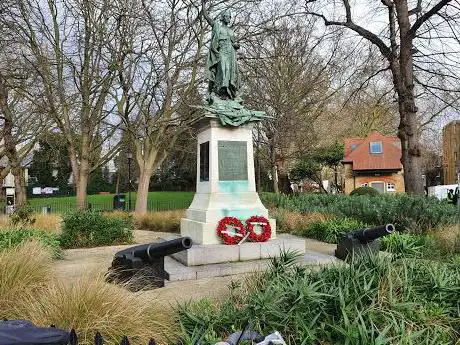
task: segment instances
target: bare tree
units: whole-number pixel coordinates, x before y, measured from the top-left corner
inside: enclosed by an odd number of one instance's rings
[[[26,202],[26,183],[23,162],[33,149],[41,132],[48,127],[49,122],[45,120],[40,108],[40,103],[35,100],[39,95],[35,86],[36,74],[29,68],[19,53],[20,46],[9,30],[17,24],[0,15],[0,27],[4,33],[0,41],[0,159],[5,157],[6,166],[2,167],[0,171],[0,182],[11,172],[15,181],[16,205],[23,206]],[[11,4],[6,1],[0,8],[0,13]],[[28,88],[29,93],[22,92]]]
[[[73,178],[77,192],[77,203],[80,208],[85,207],[89,174],[115,154],[116,148],[101,157],[94,157],[93,153],[100,151],[104,142],[113,135],[117,127],[110,116],[112,107],[106,102],[116,74],[116,67],[120,57],[114,48],[118,43],[117,29],[120,19],[111,9],[112,2],[107,0],[50,0],[45,2],[38,0],[20,0],[11,4],[3,14],[16,24],[10,29],[22,47],[23,57],[38,76],[37,81],[42,91],[44,113],[54,122],[54,126],[63,134],[67,142]]]
[[[114,90],[118,113],[123,122],[123,128],[128,133],[135,151],[134,156],[139,168],[139,179],[136,202],[136,212],[146,212],[150,179],[153,173],[161,164],[174,146],[179,135],[185,131],[197,119],[190,105],[201,103],[197,88],[204,36],[203,24],[195,7],[180,0],[174,0],[166,3],[144,0],[140,2],[134,1],[119,9],[126,17],[124,24],[119,27],[120,35],[125,37],[121,48],[123,59],[117,71],[117,81],[120,88]]]
[[[263,135],[259,136],[267,155],[275,192],[290,192],[288,173],[292,166],[293,161],[316,145],[315,123],[326,108],[328,103],[340,87],[338,82],[337,86],[332,85],[335,66],[341,53],[337,41],[331,40],[331,35],[315,32],[315,18],[306,23],[297,23],[295,19],[286,19],[273,25],[270,30],[253,41],[246,50],[243,64],[246,74],[247,96],[250,106],[264,110],[272,118],[264,120],[261,125]]]
[[[406,191],[411,194],[423,194],[423,188],[421,166],[421,152],[419,140],[419,122],[417,116],[418,108],[416,104],[417,93],[416,82],[434,97],[438,97],[438,91],[458,91],[453,81],[457,80],[454,63],[450,59],[458,54],[448,48],[449,44],[458,43],[458,24],[454,22],[459,18],[459,4],[451,0],[440,0],[436,2],[420,0],[415,1],[403,0],[385,0],[369,2],[366,7],[374,10],[374,16],[386,11],[386,21],[384,30],[378,33],[374,32],[369,28],[359,25],[355,10],[349,0],[342,0],[329,5],[322,0],[306,0],[306,14],[321,18],[326,26],[335,26],[347,28],[376,47],[386,63],[380,72],[390,71],[395,92],[397,97],[399,116],[398,136],[402,144],[402,162],[404,169]],[[435,76],[442,77],[442,84],[432,83]],[[436,45],[440,46],[440,55],[436,51]],[[445,56],[450,53],[454,54],[450,58]],[[342,12],[334,17],[331,13],[336,14]],[[450,41],[445,45],[446,40]]]

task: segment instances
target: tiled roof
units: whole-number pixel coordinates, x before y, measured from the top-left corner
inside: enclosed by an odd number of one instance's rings
[[[345,156],[343,160],[344,163],[352,163],[352,170],[398,170],[402,169],[401,158],[401,146],[399,138],[395,136],[385,136],[378,132],[375,131],[368,134],[368,136],[364,138],[359,138],[355,137],[345,139],[345,149],[344,147]],[[370,153],[370,142],[382,142],[382,153],[374,154]],[[351,148],[353,144],[354,149]]]

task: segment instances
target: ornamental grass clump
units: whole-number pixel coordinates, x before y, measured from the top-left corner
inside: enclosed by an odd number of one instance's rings
[[[160,211],[137,214],[134,215],[134,225],[136,229],[145,230],[155,231],[160,232],[180,232],[180,219],[184,217],[185,213],[183,210],[174,210],[172,211]]]
[[[205,341],[215,341],[236,330],[241,330],[249,320],[254,329],[265,336],[277,329],[288,344],[303,344],[307,345],[328,344],[407,344],[451,345],[460,343],[460,267],[453,264],[414,259],[393,259],[387,256],[370,256],[354,260],[345,265],[331,266],[313,270],[296,266],[292,255],[285,255],[278,259],[273,259],[270,268],[265,272],[253,275],[241,284],[232,284],[228,294],[212,307],[200,308],[193,304],[183,306],[178,312],[178,318],[184,331],[183,339],[189,339],[196,334],[203,334]]]
[[[170,315],[164,308],[155,310],[149,308],[149,304],[143,303],[134,295],[119,286],[107,284],[102,277],[92,277],[88,276],[75,281],[56,281],[50,284],[37,295],[31,297],[24,302],[23,317],[38,325],[46,326],[52,324],[64,329],[76,328],[79,338],[79,344],[93,344],[95,332],[99,331],[103,336],[106,344],[118,344],[124,335],[128,336],[131,342],[135,344],[147,344],[150,338],[154,337],[159,344],[166,344],[168,336],[172,338],[176,335],[176,328]]]
[[[0,319],[9,318],[22,317],[20,310],[24,300],[36,296],[37,292],[46,286],[51,276],[51,264],[52,260],[50,252],[44,248],[38,241],[27,241],[17,246],[9,248],[0,252]]]

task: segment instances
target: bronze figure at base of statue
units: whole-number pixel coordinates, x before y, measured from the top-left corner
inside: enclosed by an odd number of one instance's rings
[[[264,118],[269,117],[262,111],[252,110],[245,108],[240,98],[230,99],[221,99],[213,94],[211,94],[206,105],[197,106],[197,108],[203,109],[220,120],[221,126],[232,126],[236,127],[252,121],[259,121]]]

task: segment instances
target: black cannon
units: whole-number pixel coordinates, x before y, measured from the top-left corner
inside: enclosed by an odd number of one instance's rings
[[[342,235],[338,242],[336,251],[335,252],[335,256],[343,260],[350,254],[359,254],[365,252],[372,252],[377,253],[380,249],[380,243],[379,238],[390,234],[395,230],[394,224],[388,224],[380,226],[372,228],[360,229],[349,232]]]
[[[192,241],[190,237],[183,237],[163,242],[140,245],[119,251],[115,255],[108,273],[106,276],[108,281],[118,283],[126,284],[129,289],[133,291],[138,291],[144,289],[163,287],[166,279],[169,279],[168,275],[164,268],[164,257],[190,248],[192,245]]]

